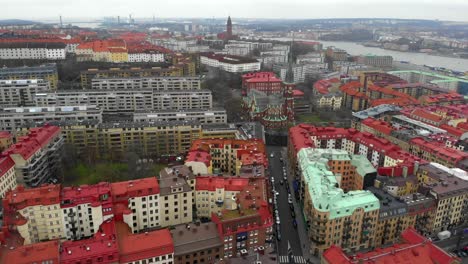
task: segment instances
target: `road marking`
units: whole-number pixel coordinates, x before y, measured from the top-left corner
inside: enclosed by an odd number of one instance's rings
[[[304,256],[293,256],[294,262],[295,263],[300,264],[304,264],[308,262],[302,257]],[[279,256],[279,263],[290,263],[289,258],[289,256]]]

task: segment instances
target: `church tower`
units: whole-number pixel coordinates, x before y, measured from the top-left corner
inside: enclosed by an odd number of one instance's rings
[[[227,26],[226,31],[226,36],[228,40],[231,39],[232,39],[232,22],[230,16],[228,18],[226,28]]]

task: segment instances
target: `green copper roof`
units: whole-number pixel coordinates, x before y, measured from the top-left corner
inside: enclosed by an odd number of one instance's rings
[[[305,186],[309,191],[313,205],[317,211],[329,212],[329,218],[333,219],[352,215],[353,211],[359,208],[363,208],[365,212],[379,209],[380,204],[378,199],[369,191],[351,191],[345,194],[342,189],[338,188],[338,183],[334,174],[328,168],[327,162],[331,159],[336,158],[336,160],[349,160],[350,158],[347,152],[343,150],[303,148],[298,152],[298,162],[304,178]]]
[[[376,169],[372,166],[371,162],[363,155],[352,155],[351,162],[352,165],[355,166],[357,171],[359,175],[364,176],[367,174],[374,173],[376,173]]]

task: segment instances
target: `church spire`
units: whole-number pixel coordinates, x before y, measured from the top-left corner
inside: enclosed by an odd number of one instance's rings
[[[226,27],[226,31],[227,39],[231,39],[232,37],[232,22],[230,16],[228,16],[227,24]]]

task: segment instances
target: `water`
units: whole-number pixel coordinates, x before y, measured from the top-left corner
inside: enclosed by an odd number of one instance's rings
[[[463,72],[468,71],[468,59],[454,58],[426,54],[422,53],[402,52],[373,47],[368,47],[352,42],[319,41],[323,44],[324,47],[333,46],[345,50],[352,55],[364,55],[368,54],[381,55],[387,55],[392,56],[395,61],[407,61],[413,64],[420,65],[427,65],[445,68]],[[285,41],[289,41],[291,38],[274,38],[273,40]],[[305,40],[308,41],[318,41],[316,40]],[[301,41],[302,39],[298,39],[296,40]]]

